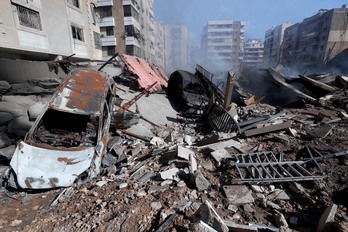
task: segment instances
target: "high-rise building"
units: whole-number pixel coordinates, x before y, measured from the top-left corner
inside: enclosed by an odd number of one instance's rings
[[[49,60],[54,58],[58,55],[67,56],[74,54],[73,60],[102,59],[102,51],[100,45],[100,32],[95,13],[95,0],[88,0],[84,1],[80,0],[48,1],[33,0],[27,1],[13,0],[15,1],[0,1],[0,58],[24,59],[37,60]]]
[[[188,55],[189,41],[188,31],[185,26],[178,24],[171,24],[169,25],[164,25],[165,31],[165,71],[169,74],[177,69],[181,69],[186,70],[189,68],[189,53]]]
[[[285,29],[294,24],[289,22],[290,23],[286,23],[273,27],[265,32],[264,49],[263,59],[264,66],[268,66],[275,67],[280,63],[281,59],[281,46],[283,41]]]
[[[241,21],[228,21],[210,21],[204,26],[201,39],[201,48],[205,56],[205,65],[209,70],[213,71],[222,71],[239,68],[242,58],[244,38],[244,30],[245,22]]]
[[[243,62],[243,67],[258,67],[262,66],[263,62],[263,52],[264,46],[262,41],[257,39],[249,39],[244,43]]]
[[[164,26],[159,22],[155,22],[155,61],[152,62],[159,66],[164,67],[165,55],[165,35]]]
[[[113,55],[117,52],[121,54],[125,53],[125,30],[124,23],[123,4],[122,0],[97,0],[97,14],[99,18],[99,22],[101,35],[100,41],[101,40],[102,53],[104,59],[107,59]]]
[[[156,58],[155,49],[155,26],[154,17],[153,0],[98,0],[98,10],[101,23],[101,30],[104,36],[102,39],[103,46],[103,54],[105,59],[116,52],[120,54],[125,53],[129,55],[133,55],[144,59],[151,62],[154,62]]]
[[[319,68],[329,61],[339,53],[348,48],[348,8],[336,8],[329,10],[321,10],[316,14],[291,27],[290,27],[285,30],[284,41],[282,51],[283,55],[282,60],[282,64],[288,66],[301,69],[314,68]]]

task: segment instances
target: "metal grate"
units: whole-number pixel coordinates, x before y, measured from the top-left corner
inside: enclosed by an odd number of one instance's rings
[[[237,154],[233,154],[231,159],[234,160],[229,163],[231,167],[237,169],[237,182],[242,183],[263,183],[284,182],[295,181],[318,180],[322,179],[325,177],[321,168],[315,159],[311,159],[306,161],[283,161],[283,153],[280,153],[278,158],[271,152],[259,152],[257,153]]]
[[[235,132],[239,129],[237,123],[229,113],[219,105],[213,104],[212,108],[210,109],[208,114],[207,115],[207,121],[210,126],[214,129],[221,132],[227,132],[225,133],[231,132]]]
[[[23,7],[19,5],[15,5],[17,10],[18,16],[19,21],[20,25],[31,28],[36,29],[41,31],[42,29],[40,17],[39,12],[37,12],[28,8]]]

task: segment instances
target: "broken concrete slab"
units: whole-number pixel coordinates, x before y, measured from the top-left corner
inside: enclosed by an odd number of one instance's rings
[[[198,149],[201,150],[207,148],[211,149],[212,150],[220,150],[229,147],[234,147],[239,148],[243,147],[244,144],[242,144],[239,142],[232,139],[228,139],[230,140],[222,141],[218,142],[207,145],[202,146]]]
[[[193,151],[190,149],[183,147],[179,145],[177,147],[178,151],[177,152],[177,156],[184,159],[188,161],[190,160],[190,155],[194,155],[194,151]]]
[[[192,223],[190,224],[189,231],[196,232],[218,232],[218,231],[214,229],[204,222],[202,221],[198,221],[200,222]]]
[[[11,145],[0,149],[0,155],[5,157],[10,160],[12,157],[15,151],[16,147],[15,145]],[[1,135],[1,131],[0,133]]]
[[[332,126],[328,124],[324,124],[326,125],[323,125],[317,128],[311,129],[313,130],[309,130],[308,129],[307,134],[314,138],[324,138],[329,134],[330,134],[332,130]]]
[[[46,104],[47,103],[42,102],[38,102],[36,103],[30,107],[29,107],[28,111],[29,121],[35,121],[36,119],[40,114],[44,108]]]
[[[12,113],[8,112],[0,112],[0,126],[1,126],[7,123],[13,119],[14,117],[14,115]]]
[[[196,157],[195,159],[194,154],[190,154],[189,158],[190,164],[190,172],[193,173],[197,171],[197,166],[198,168]]]
[[[33,124],[32,122],[29,122],[29,120],[27,116],[22,116],[12,119],[8,125],[8,133],[13,134],[15,134],[19,136],[24,137],[29,130]]]
[[[195,178],[195,182],[196,188],[200,191],[206,190],[210,188],[211,184],[210,183],[204,176],[200,170],[197,170],[194,174]]]
[[[289,128],[290,126],[291,128],[291,123],[290,121],[286,121],[288,122],[280,123],[263,127],[249,130],[245,131],[244,134],[247,138],[248,137],[254,136],[271,132],[273,132]]]
[[[277,226],[282,227],[286,227],[287,229],[288,225],[288,224],[283,214],[277,210],[274,210],[273,217]]]
[[[169,188],[169,185],[157,186],[159,185],[155,185],[151,186],[148,190],[148,194],[149,194],[159,191],[163,191]]]
[[[227,150],[223,148],[223,149],[216,150],[212,152],[211,151],[211,155],[216,162],[217,162],[219,166],[220,164],[222,159],[227,158],[232,158],[232,156]]]
[[[222,187],[225,195],[231,204],[240,205],[252,203],[254,202],[254,199],[252,195],[252,191],[245,185],[226,185]]]
[[[241,232],[255,232],[255,231],[257,232],[258,230],[257,228],[252,226],[240,224],[238,224],[232,221],[226,220],[224,220],[224,222],[229,229],[230,231]]]
[[[139,124],[134,125],[127,129],[127,131],[140,136],[145,137],[151,138],[154,137],[154,134],[151,132],[152,131],[143,125],[139,123]]]
[[[46,89],[36,85],[37,84],[33,84],[26,82],[22,82],[24,83],[20,83],[12,84],[12,91],[11,89],[12,94],[17,95],[31,95],[38,94],[36,95],[43,94],[52,94],[54,91],[54,89]]]
[[[0,132],[0,148],[5,148],[9,146],[13,142],[6,133]]]
[[[11,88],[11,86],[7,81],[1,80],[0,81],[0,93],[4,93]]]
[[[207,199],[192,216],[192,221],[195,222],[203,221],[217,231],[228,232],[229,230],[225,223],[224,222],[212,206],[212,205]]]
[[[319,220],[318,226],[317,228],[317,232],[322,232],[326,231],[324,230],[326,223],[331,222],[333,221],[338,208],[336,204],[334,204],[326,208],[324,212],[321,216]]]
[[[26,115],[27,109],[27,107],[17,104],[11,103],[13,102],[0,101],[0,112],[5,112],[10,113],[15,117],[17,117],[21,116]]]
[[[164,139],[159,137],[153,137],[150,142],[152,145],[160,147],[164,145]]]
[[[268,195],[267,194],[266,199],[273,201],[276,200],[282,200],[289,201],[290,199],[290,197],[286,194],[284,190],[278,189],[276,189]]]
[[[180,170],[177,168],[171,168],[171,169],[164,171],[160,172],[160,176],[163,180],[167,180],[167,179],[171,180],[175,179],[174,177],[178,175],[176,174],[178,174]]]

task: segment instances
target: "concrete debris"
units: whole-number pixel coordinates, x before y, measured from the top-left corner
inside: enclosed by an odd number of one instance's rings
[[[283,214],[280,212],[276,210],[274,210],[273,217],[277,225],[277,226],[282,227],[288,228],[288,224]]]
[[[224,193],[230,203],[236,205],[242,205],[252,203],[254,203],[254,199],[252,195],[252,192],[247,186],[243,185],[224,185],[223,188]]]
[[[308,135],[309,135],[314,138],[324,138],[331,133],[332,129],[332,126],[327,124],[322,126],[321,126],[317,128],[315,128],[311,130],[307,131]]]
[[[213,207],[209,201],[204,201],[206,202],[202,203],[198,210],[192,215],[192,221],[195,222],[203,221],[217,231],[227,232],[229,229]]]
[[[4,187],[0,189],[0,230],[51,231],[55,229],[81,231],[258,231],[324,231],[330,228],[344,228],[346,217],[344,213],[346,189],[339,194],[331,189],[342,189],[342,184],[346,183],[348,145],[346,138],[347,104],[347,90],[342,85],[343,80],[336,75],[326,76],[324,80],[311,75],[289,80],[285,76],[273,78],[263,71],[262,84],[257,83],[258,79],[242,80],[247,77],[234,75],[230,103],[207,81],[211,76],[199,66],[192,89],[209,88],[198,103],[184,94],[184,98],[188,99],[187,109],[175,110],[164,93],[155,93],[139,99],[128,108],[130,115],[137,115],[137,119],[127,131],[117,129],[112,117],[108,120],[101,120],[102,111],[94,117],[78,114],[77,120],[62,118],[58,115],[48,115],[49,123],[38,123],[43,127],[35,133],[31,131],[33,119],[40,118],[40,107],[50,100],[52,91],[57,83],[41,81],[22,84],[19,90],[13,91],[13,85],[5,88],[0,104],[0,173],[4,178]],[[132,101],[139,93],[133,86],[139,86],[137,82],[146,80],[145,76],[133,78],[134,73],[118,72],[112,77],[118,82],[113,106],[117,107],[108,116],[117,111],[123,103]],[[23,161],[23,156],[45,169],[45,172],[27,172],[25,178],[15,162],[19,160]],[[78,127],[82,122],[95,127],[101,125],[110,127],[102,133],[89,127],[85,130]],[[92,144],[85,159],[71,154]],[[271,86],[269,91],[253,92],[252,85],[262,86],[267,83]],[[55,167],[51,162],[62,168],[62,175],[47,176]],[[39,186],[49,188],[36,193],[25,189]],[[26,155],[37,143],[41,144],[34,155]],[[330,202],[337,204],[326,209],[319,223],[318,217]],[[27,145],[20,141],[29,130]],[[6,196],[15,187],[19,193]],[[191,78],[191,73],[175,72],[187,77]],[[191,93],[190,85],[180,93]],[[55,146],[47,155],[46,147]],[[34,85],[40,86],[31,90],[24,89]],[[27,215],[28,210],[35,210],[35,214]],[[64,156],[54,154],[67,150]],[[190,109],[190,103],[195,104],[195,110]],[[46,175],[45,185],[40,177]],[[19,93],[36,95],[10,95]],[[58,122],[61,128],[53,128]],[[96,108],[100,109],[104,105],[98,104]],[[19,202],[15,208],[13,200]],[[18,185],[18,176],[22,182]],[[146,83],[149,87],[154,83]]]
[[[318,226],[316,231],[319,232],[324,232],[326,224],[333,221],[335,217],[337,210],[338,206],[335,204],[332,205],[326,208],[324,212],[321,216],[319,220]]]
[[[273,201],[276,200],[282,200],[289,201],[290,199],[290,197],[286,194],[284,190],[279,189],[275,189],[275,190],[271,192],[271,193],[266,196],[266,199]]]
[[[209,189],[211,185],[209,181],[205,178],[201,172],[202,171],[196,170],[194,174],[195,183],[196,187],[199,191],[201,191]]]
[[[172,180],[176,179],[177,176],[179,172],[179,169],[177,168],[171,168],[171,169],[164,171],[160,172],[160,176],[163,180],[167,180],[168,179]]]
[[[6,112],[0,112],[0,126],[1,126],[6,124],[14,118],[14,115],[12,113]]]
[[[37,102],[28,109],[28,113],[29,121],[35,121],[36,119],[42,111],[44,108],[46,104],[47,103],[41,102]]]
[[[7,81],[1,80],[0,81],[0,93],[2,94],[9,90],[11,87],[11,86]]]
[[[195,152],[190,149],[180,146],[178,146],[177,149],[177,156],[184,159],[188,161],[190,160],[190,155],[193,155],[194,153]]]

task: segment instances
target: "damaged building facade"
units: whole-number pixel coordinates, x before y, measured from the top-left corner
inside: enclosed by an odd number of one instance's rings
[[[303,69],[317,67],[324,65],[337,55],[348,47],[348,36],[347,34],[348,26],[347,22],[348,8],[336,8],[329,10],[320,10],[317,14],[305,19],[300,23],[291,26],[286,29],[284,33],[284,39],[282,47],[282,54],[281,63],[285,66]]]
[[[58,1],[48,1],[34,0],[30,1],[20,0],[12,1],[0,1],[0,67],[1,79],[11,82],[17,82],[32,79],[36,79],[42,76],[49,78],[57,78],[58,76],[54,73],[50,73],[45,62],[41,62],[55,59],[58,55],[64,57],[68,57],[73,55],[73,61],[94,60],[100,60],[102,57],[102,52],[100,44],[100,31],[95,12],[96,0],[80,1],[76,0]]]
[[[297,23],[285,23],[268,30],[265,34],[264,57],[264,65],[273,68],[280,64],[284,66],[299,70],[311,70],[321,68],[331,61],[334,57],[342,52],[348,47],[347,24],[347,17],[348,9],[344,6],[341,8],[335,8],[330,10],[324,9],[319,10],[316,14],[310,17],[306,18],[301,22]]]
[[[243,46],[244,42],[245,22],[241,21],[233,21],[225,20],[223,21],[208,21],[204,27],[202,32],[201,41],[201,48],[204,54],[206,67],[213,71],[220,70],[233,69],[238,68],[241,63],[242,59]]]
[[[58,1],[47,1],[35,0],[31,1],[17,0],[12,1],[0,1],[0,53],[1,58],[18,59],[45,60],[55,58],[57,55],[68,56],[75,54],[74,59],[100,59],[102,55],[100,45],[100,31],[96,19],[94,10],[96,2],[95,0],[81,1],[76,0]]]

